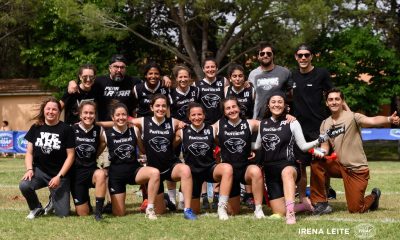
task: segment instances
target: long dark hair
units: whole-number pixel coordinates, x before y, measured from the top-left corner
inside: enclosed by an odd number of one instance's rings
[[[241,110],[242,108],[241,104],[235,96],[229,96],[225,98],[220,102],[220,109],[223,114],[224,117],[227,118],[224,113],[224,105],[227,101],[231,100],[235,101],[237,105],[239,108],[239,118],[244,118],[243,114]]]
[[[51,97],[44,99],[40,105],[39,109],[39,113],[32,118],[31,120],[33,120],[35,125],[43,125],[45,124],[45,120],[44,109],[47,103],[52,102],[56,103],[59,111],[59,115],[61,112],[61,105],[59,101],[54,97]]]

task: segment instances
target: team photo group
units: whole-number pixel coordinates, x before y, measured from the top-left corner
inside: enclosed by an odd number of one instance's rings
[[[388,116],[369,117],[352,111],[346,103],[343,91],[334,87],[329,71],[311,64],[315,53],[308,44],[300,44],[292,53],[299,67],[291,71],[274,63],[276,51],[272,45],[261,41],[257,51],[258,66],[247,75],[242,65],[232,63],[224,76],[218,74],[218,63],[212,58],[206,58],[201,66],[205,77],[193,82],[191,69],[183,64],[177,64],[165,74],[158,63],[151,62],[146,65],[140,79],[126,75],[128,63],[125,56],[118,54],[111,56],[108,75],[96,76],[97,68],[91,64],[84,64],[79,68],[76,80],[72,80],[61,99],[50,97],[42,102],[25,137],[28,142],[25,158],[25,172],[18,186],[29,207],[28,220],[50,214],[62,217],[70,215],[72,198],[76,216],[94,215],[96,221],[102,221],[105,213],[120,217],[126,214],[127,185],[140,185],[143,197],[141,209],[149,220],[155,220],[168,211],[183,210],[184,219],[196,220],[201,212],[216,211],[220,221],[240,213],[242,201],[252,209],[255,219],[265,219],[264,209],[271,208],[271,219],[281,219],[288,224],[296,224],[296,213],[305,212],[315,215],[329,214],[334,210],[328,202],[331,178],[342,178],[347,209],[351,214],[378,210],[381,190],[374,186],[371,193],[366,193],[369,177],[369,169],[361,138],[361,128],[390,124],[399,125],[397,111]],[[42,205],[37,194],[37,189],[49,188],[47,205]],[[206,184],[213,186],[213,201],[209,203]],[[64,122],[59,119],[64,110]]]

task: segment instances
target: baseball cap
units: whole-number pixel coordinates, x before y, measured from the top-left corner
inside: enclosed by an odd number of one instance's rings
[[[122,62],[126,64],[127,66],[127,59],[121,54],[116,54],[112,56],[110,60],[110,64],[109,62],[110,65],[116,62]]]

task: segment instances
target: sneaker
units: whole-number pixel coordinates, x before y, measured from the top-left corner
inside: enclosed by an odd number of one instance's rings
[[[332,200],[330,199],[336,199],[336,191],[331,187],[329,187],[328,192],[328,199]]]
[[[280,220],[284,218],[279,214],[276,213],[271,215],[268,217],[268,219],[273,220]]]
[[[96,221],[101,221],[103,218],[101,213],[96,213],[95,212],[94,217]]]
[[[101,213],[111,214],[112,212],[112,206],[111,202],[108,202],[103,208],[103,212]]]
[[[261,219],[265,218],[264,212],[263,212],[262,208],[259,209],[254,211],[254,215],[256,219]]]
[[[144,199],[140,207],[140,212],[141,212],[145,213],[147,208],[148,203],[148,199]]]
[[[287,212],[286,215],[286,224],[295,224],[296,222],[295,213],[294,211],[292,212]]]
[[[178,210],[184,210],[184,201],[179,201],[177,207]]]
[[[41,208],[36,208],[30,211],[30,212],[26,218],[26,219],[33,220],[35,218],[44,214],[44,212],[43,208],[39,207]]]
[[[248,197],[245,203],[248,208],[253,210],[254,212],[255,208],[255,205],[254,198],[252,197]]]
[[[378,188],[373,188],[371,194],[371,195],[375,196],[374,202],[372,204],[369,209],[369,210],[374,211],[378,209],[379,205],[379,201],[381,194],[381,190]]]
[[[168,194],[166,193],[164,193],[164,201],[167,208],[171,211],[176,211],[176,206],[170,199]]]
[[[219,217],[219,220],[228,220],[229,218],[228,214],[227,213],[227,203],[220,203],[222,202],[218,203],[218,208],[217,212]]]
[[[332,207],[327,203],[329,202],[320,202],[315,205],[314,210],[312,214],[315,215],[322,215],[332,213],[333,211]]]
[[[153,208],[147,208],[145,212],[146,212],[145,217],[149,219],[150,220],[156,220],[157,218],[157,217]]]
[[[185,210],[184,213],[184,218],[188,220],[197,220],[197,218],[196,214],[194,214],[191,208],[189,208]]]
[[[44,215],[46,215],[50,214],[54,212],[54,209],[53,200],[51,196],[49,196],[49,201],[45,207],[44,208]]]
[[[211,205],[211,209],[217,209],[218,207],[219,198],[219,194],[214,193],[213,197],[213,201]]]
[[[208,196],[204,196],[203,198],[202,196],[202,209],[208,209],[210,208],[209,199],[208,201]]]

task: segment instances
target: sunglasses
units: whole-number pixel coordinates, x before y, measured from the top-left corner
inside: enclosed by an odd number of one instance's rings
[[[95,76],[94,76],[84,75],[86,76],[81,76],[82,80],[90,80],[91,81],[95,80]]]
[[[260,53],[259,51],[259,56],[262,57],[264,57],[266,54],[269,58],[270,57],[274,54],[271,52],[267,52],[269,51],[265,52],[261,51]]]
[[[298,58],[303,58],[303,56],[306,58],[308,58],[312,55],[310,53],[306,53],[304,54],[296,54]]]

